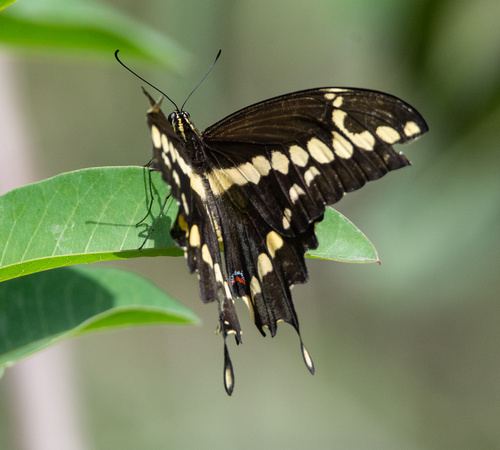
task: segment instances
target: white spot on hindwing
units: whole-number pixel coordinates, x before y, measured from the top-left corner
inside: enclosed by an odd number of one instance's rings
[[[233,168],[221,169],[214,169],[212,172],[213,176],[221,177],[223,178],[227,178],[227,180],[221,183],[227,191],[234,183],[240,186],[246,185],[247,180],[243,174],[237,166]]]
[[[181,200],[182,198],[182,204],[184,208],[186,215],[190,216],[189,215],[189,205],[187,201],[185,193],[182,193]]]
[[[232,178],[230,178],[230,171],[235,171],[235,173],[239,173],[236,168],[231,169],[221,170],[215,169],[210,172],[207,177],[213,194],[218,196],[223,194],[227,190],[234,184]]]
[[[208,248],[207,244],[204,244],[202,248],[202,258],[212,269],[213,267],[213,261]]]
[[[170,170],[172,169],[171,163],[167,153],[166,152],[162,152],[162,159],[164,162],[166,167]]]
[[[257,185],[260,180],[261,176],[259,172],[251,162],[235,167],[243,173],[245,179]]]
[[[305,195],[305,193],[304,191],[299,185],[295,184],[290,188],[289,193],[290,199],[292,203],[296,202],[298,199],[300,195]]]
[[[257,277],[253,276],[250,282],[250,291],[252,299],[258,294],[261,293],[261,286],[259,281]]]
[[[283,240],[279,234],[274,231],[272,231],[268,233],[266,240],[267,247],[270,255],[273,259],[275,257],[276,251],[280,249],[283,245]]]
[[[286,230],[290,228],[291,224],[290,220],[291,218],[292,211],[288,208],[285,208],[283,212],[282,224],[284,229]]]
[[[200,237],[199,230],[197,225],[193,225],[191,228],[189,240],[190,245],[193,247],[198,247],[200,244]]]
[[[299,146],[295,145],[292,145],[289,150],[291,161],[296,165],[300,167],[304,167],[307,165],[309,158],[309,154],[304,149]]]
[[[259,277],[262,278],[269,273],[272,272],[273,268],[272,263],[269,257],[266,253],[261,253],[258,258],[257,266]]]
[[[314,166],[311,166],[304,174],[304,179],[307,185],[307,186],[311,186],[312,183],[315,177],[320,175],[320,173],[318,169]]]
[[[218,263],[215,263],[214,266],[214,270],[216,281],[223,283],[224,280],[223,277],[220,266]],[[228,296],[231,297],[231,295]]]
[[[172,177],[174,182],[176,186],[181,187],[181,184],[180,179],[178,174],[174,169],[172,172]]]

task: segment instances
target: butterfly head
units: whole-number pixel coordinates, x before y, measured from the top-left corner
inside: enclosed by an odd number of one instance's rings
[[[190,117],[190,114],[186,111],[182,111],[176,110],[169,115],[168,120],[171,125],[174,126],[174,122],[175,123],[181,120],[185,120],[189,121]]]
[[[188,140],[192,139],[192,136],[197,136],[198,134],[191,121],[190,120],[190,116],[188,112],[180,110],[176,110],[168,116],[168,120],[174,131],[184,142],[188,142]]]

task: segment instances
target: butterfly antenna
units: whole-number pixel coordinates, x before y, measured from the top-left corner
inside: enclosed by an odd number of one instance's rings
[[[118,55],[119,49],[115,51],[115,57],[118,62],[126,69],[135,76],[160,93],[172,103],[176,109],[176,110],[180,110],[179,109],[175,102],[167,95],[162,91],[146,80],[142,77],[140,76],[127,66],[119,59]]]
[[[181,111],[183,111],[185,105],[189,99],[192,95],[203,82],[208,75],[211,71],[220,56],[221,52],[221,50],[219,50],[212,64],[206,73],[200,81],[187,97],[183,104],[181,108]]]

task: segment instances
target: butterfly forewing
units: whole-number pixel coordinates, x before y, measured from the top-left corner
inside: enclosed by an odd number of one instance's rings
[[[303,91],[271,99],[246,108],[229,116],[206,130],[202,135],[208,148],[212,178],[225,178],[224,187],[235,185],[243,188],[245,201],[255,204],[259,212],[273,228],[286,235],[297,235],[307,230],[308,224],[323,214],[325,204],[335,203],[347,192],[359,189],[369,180],[378,179],[389,171],[409,164],[407,157],[392,150],[393,143],[407,143],[428,129],[421,116],[411,107],[395,97],[373,91],[326,88]],[[294,213],[290,222],[290,212]]]
[[[151,97],[146,93],[151,104],[148,116],[153,141],[155,166],[163,175],[179,205],[179,214],[171,232],[177,244],[184,249],[190,272],[198,272],[201,298],[206,302],[217,301],[219,305],[219,329],[225,339],[228,334],[235,334],[237,342],[241,342],[241,330],[234,305],[234,299],[243,298],[252,313],[256,326],[264,335],[266,327],[274,337],[279,321],[289,322],[299,333],[299,326],[290,291],[291,285],[307,281],[307,270],[304,257],[306,251],[318,246],[314,225],[322,219],[326,206],[336,202],[346,193],[360,188],[368,181],[378,179],[390,171],[409,165],[407,157],[393,150],[392,144],[409,142],[427,131],[427,124],[415,109],[395,97],[375,91],[337,88],[321,88],[298,92],[274,98],[245,108],[216,123],[203,132],[198,132],[182,110],[172,113],[172,126]],[[227,348],[224,343],[224,380],[226,391],[230,394],[234,386],[232,366]],[[314,372],[312,361],[301,340],[302,353],[307,367]]]

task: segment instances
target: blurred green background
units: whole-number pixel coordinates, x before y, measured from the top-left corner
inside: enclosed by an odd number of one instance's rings
[[[414,105],[428,121],[430,132],[411,146],[401,148],[414,164],[348,196],[335,206],[367,234],[378,250],[383,265],[355,265],[309,260],[310,282],[293,290],[304,341],[317,366],[314,378],[304,367],[294,329],[281,324],[277,337],[262,339],[244,307],[240,308],[245,345],[231,349],[237,384],[232,398],[227,398],[222,385],[222,340],[213,333],[217,319],[217,306],[201,304],[196,277],[188,274],[182,258],[154,258],[115,263],[147,276],[195,311],[203,320],[201,327],[145,328],[91,336],[65,343],[30,358],[8,370],[0,383],[0,448],[43,448],[45,437],[62,432],[60,423],[48,420],[37,428],[26,423],[21,382],[23,365],[34,380],[43,376],[29,365],[35,358],[51,379],[64,380],[52,385],[46,404],[38,405],[48,418],[61,396],[67,403],[61,415],[73,417],[74,448],[166,449],[340,448],[345,449],[500,449],[500,333],[499,270],[500,154],[500,2],[495,0],[402,2],[397,0],[213,1],[103,0],[123,13],[172,39],[188,55],[170,70],[141,63],[122,50],[122,59],[181,104],[208,68],[220,47],[223,51],[220,61],[186,106],[197,128],[204,128],[233,111],[257,101],[296,90],[324,86],[364,87],[389,92]],[[11,83],[1,88],[15,99],[17,124],[31,154],[17,162],[11,143],[0,138],[2,165],[10,164],[10,174],[27,173],[28,183],[74,169],[111,165],[143,165],[151,156],[151,143],[144,116],[148,105],[140,90],[140,83],[114,61],[112,44],[107,57],[96,59],[77,50],[68,55],[40,51],[26,52],[13,46],[1,47],[1,61]],[[62,352],[63,367],[50,362],[57,351]],[[27,444],[27,435],[35,433],[36,445]]]

